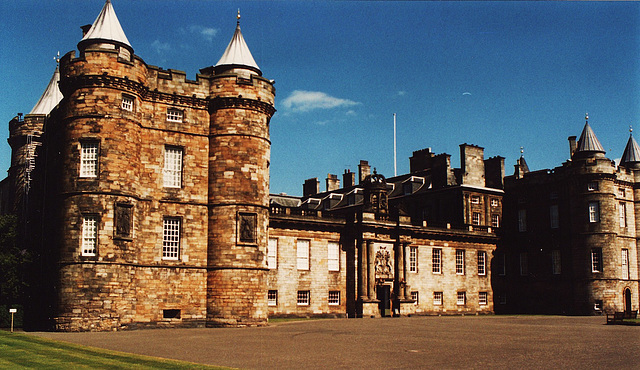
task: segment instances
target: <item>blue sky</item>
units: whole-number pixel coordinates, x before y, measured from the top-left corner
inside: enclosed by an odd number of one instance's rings
[[[568,158],[568,136],[580,134],[588,111],[591,125],[611,159],[620,158],[627,140],[629,124],[640,130],[640,2],[434,2],[190,1],[112,0],[115,11],[135,53],[151,65],[182,70],[193,80],[198,70],[217,63],[234,31],[236,10],[240,8],[243,35],[265,77],[276,80],[276,107],[277,111],[271,122],[271,192],[300,195],[305,178],[319,177],[322,191],[327,173],[342,174],[346,168],[355,172],[362,158],[387,177],[393,176],[393,113],[397,114],[398,173],[408,173],[411,152],[430,146],[435,153],[451,153],[454,166],[459,167],[459,144],[470,143],[485,147],[485,157],[499,155],[506,158],[506,174],[511,174],[522,145],[531,170],[556,167]],[[80,25],[92,23],[104,4],[103,0],[65,1],[0,1],[0,131],[8,137],[8,122],[18,112],[29,112],[43,92],[55,68],[54,55],[74,50],[81,37]],[[10,151],[5,139],[0,142],[0,170],[9,168]]]

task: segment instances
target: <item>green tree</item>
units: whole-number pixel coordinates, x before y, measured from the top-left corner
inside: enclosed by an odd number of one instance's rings
[[[19,313],[15,324],[19,325],[21,320],[23,303],[26,287],[26,272],[31,259],[30,254],[26,249],[20,247],[17,241],[17,217],[14,215],[0,215],[0,327],[6,327],[10,325],[10,315],[8,312],[9,308],[18,308]]]

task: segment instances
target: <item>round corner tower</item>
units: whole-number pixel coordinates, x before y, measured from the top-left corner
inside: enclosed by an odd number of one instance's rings
[[[248,326],[265,325],[267,321],[266,280],[266,264],[265,259],[268,236],[269,171],[270,155],[269,122],[275,112],[274,105],[275,90],[272,82],[263,77],[248,48],[241,33],[239,20],[234,35],[221,59],[214,67],[205,69],[203,73],[210,75],[211,97],[209,108],[210,118],[209,143],[209,212],[207,306],[207,326]]]

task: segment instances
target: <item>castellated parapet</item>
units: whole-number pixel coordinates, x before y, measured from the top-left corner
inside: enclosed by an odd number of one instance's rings
[[[40,213],[32,218],[42,223],[43,233],[35,244],[44,257],[57,262],[43,271],[49,284],[42,291],[38,317],[50,317],[52,321],[40,324],[66,331],[113,330],[142,327],[263,325],[267,319],[264,273],[268,223],[270,142],[269,121],[275,110],[273,106],[275,90],[272,83],[255,70],[241,65],[230,68],[207,67],[191,81],[180,71],[149,66],[126,45],[116,42],[83,40],[79,45],[80,53],[70,52],[60,59],[60,89],[64,96],[57,108],[44,119],[44,131],[37,185]],[[15,142],[23,136],[16,127],[11,136]]]

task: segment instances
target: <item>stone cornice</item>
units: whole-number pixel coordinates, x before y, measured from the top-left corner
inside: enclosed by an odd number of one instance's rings
[[[267,114],[270,118],[274,114],[276,110],[271,104],[258,100],[236,97],[215,97],[210,101],[209,108],[209,112],[212,112],[221,109],[235,108],[256,110],[262,113]]]

